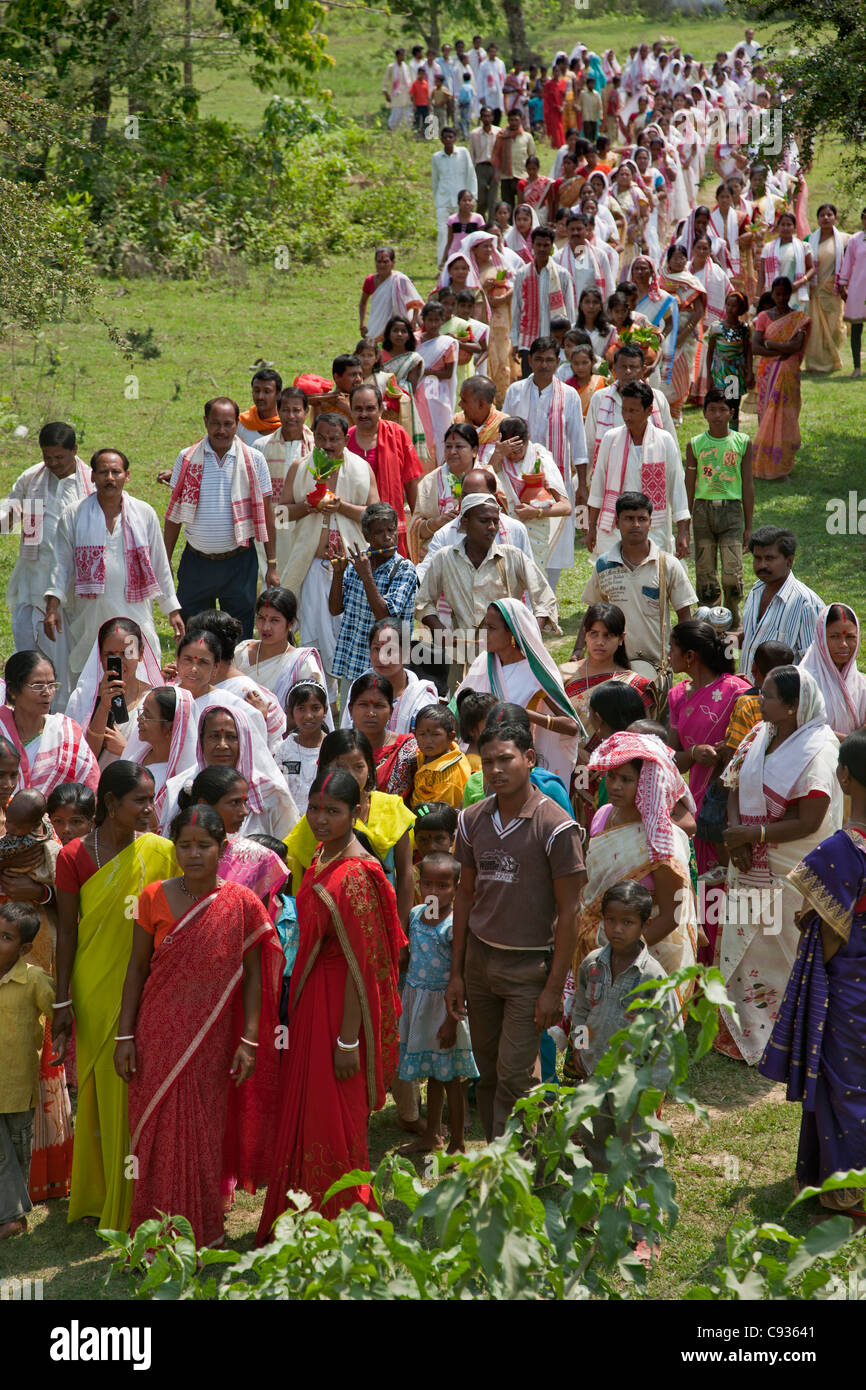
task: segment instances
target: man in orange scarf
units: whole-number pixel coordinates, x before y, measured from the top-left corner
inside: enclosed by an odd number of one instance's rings
[[[282,380],[280,374],[272,368],[260,368],[252,377],[251,388],[254,406],[240,414],[237,431],[237,436],[246,444],[253,445],[260,436],[273,434],[282,425],[277,407],[277,399],[282,389]]]

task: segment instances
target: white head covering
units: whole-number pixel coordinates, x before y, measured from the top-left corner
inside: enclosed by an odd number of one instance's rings
[[[96,702],[99,683],[105,670],[101,660],[98,636],[90,652],[76,687],[67,703],[66,714],[84,729],[88,727]],[[143,636],[139,663],[136,669],[136,678],[144,685],[152,688],[165,684],[158,657],[149,645],[147,638]],[[120,614],[114,619],[109,620],[110,624],[123,620],[125,615]]]
[[[797,710],[797,728],[784,743],[784,755],[771,766],[766,763],[766,749],[774,731],[774,725],[764,722],[757,726],[757,732],[749,744],[739,772],[739,802],[741,814],[767,818],[768,810],[764,789],[765,785],[780,801],[787,801],[795,785],[809,765],[829,741],[837,742],[827,722],[825,702],[816,681],[808,672],[800,670],[800,693]]]
[[[197,737],[197,713],[193,696],[187,691],[178,686],[170,686],[175,693],[176,704],[165,781],[195,766]],[[137,722],[131,732],[123,755],[129,760],[141,763],[151,750],[151,744],[142,739]],[[165,783],[157,792],[155,798],[155,808],[158,819],[161,819],[166,793]]]
[[[251,812],[258,814],[265,810],[264,788],[270,784],[285,792],[286,796],[291,799],[285,779],[265,742],[256,736],[245,710],[237,704],[223,704],[217,701],[199,715],[196,749],[196,765],[193,776],[208,765],[203,754],[201,739],[203,725],[207,717],[216,709],[222,710],[232,718],[237,729],[239,741],[239,755],[236,769],[245,779],[249,786],[249,807]]]
[[[496,496],[492,493],[476,494],[466,494],[461,497],[460,508],[460,515],[461,519],[469,510],[487,504],[495,505],[499,510],[499,504]]]
[[[514,210],[514,217],[519,210],[526,210],[530,212],[532,219],[529,236],[524,237],[514,224],[507,231],[504,238],[505,245],[520,256],[524,263],[532,259],[531,232],[540,224],[536,210],[528,204],[517,204]]]
[[[860,623],[853,609],[843,605],[848,611],[847,615],[853,621],[856,631],[855,651],[841,671],[834,663],[827,644],[827,622],[830,606],[825,607],[818,616],[814,638],[799,665],[801,676],[806,672],[813,678],[825,702],[827,723],[836,733],[847,734],[863,726],[866,721],[866,677],[858,671],[856,662],[860,639]]]

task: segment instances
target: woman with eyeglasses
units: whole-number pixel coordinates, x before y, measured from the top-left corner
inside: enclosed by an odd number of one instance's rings
[[[95,791],[99,780],[98,765],[79,724],[65,714],[51,712],[51,704],[58,684],[53,663],[39,652],[33,650],[14,653],[5,664],[6,704],[0,707],[0,730],[13,744],[21,758],[16,789],[35,789],[47,796],[60,783],[71,781],[83,783]]]

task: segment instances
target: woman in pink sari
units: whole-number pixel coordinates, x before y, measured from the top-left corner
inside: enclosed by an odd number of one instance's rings
[[[734,674],[734,660],[728,652],[726,638],[705,621],[690,619],[675,625],[670,636],[670,662],[673,673],[685,673],[689,679],[673,686],[669,696],[670,741],[678,768],[688,780],[698,813],[708,787],[722,765],[728,723],[736,700],[750,688],[749,681]],[[715,846],[696,836],[694,842],[698,873],[704,873],[719,860]],[[712,952],[716,927],[706,926]]]
[[[792,281],[786,277],[777,277],[771,285],[773,308],[757,315],[753,327],[753,353],[756,359],[756,383],[759,426],[754,439],[753,477],[772,481],[787,476],[791,473],[801,441],[799,418],[801,403],[800,371],[810,328],[809,316],[801,310],[791,308]]]
[[[238,1142],[228,1131],[230,1080],[237,1085],[274,1062],[276,1052],[265,1030],[259,1048],[259,1026],[275,1009],[284,958],[263,905],[248,888],[220,881],[217,871],[225,836],[221,819],[207,807],[193,807],[180,813],[172,828],[181,876],[148,885],[138,897],[132,951],[123,991],[114,1061],[116,1072],[129,1086],[131,1152],[137,1160],[130,1229],[163,1212],[188,1218],[198,1247],[224,1243],[222,1185],[229,1155],[239,1154]],[[232,1175],[254,1184],[264,1178],[263,1159],[248,1163],[255,1144],[254,1130],[264,1135],[272,1117],[263,1111],[247,1123],[241,1160],[244,1171]]]
[[[424,370],[416,395],[422,399],[432,424],[433,440],[428,440],[428,449],[434,463],[441,462],[445,433],[456,410],[456,376],[458,345],[455,339],[440,332],[446,316],[442,307],[436,300],[426,303],[421,312],[423,334],[415,346],[424,363]]]

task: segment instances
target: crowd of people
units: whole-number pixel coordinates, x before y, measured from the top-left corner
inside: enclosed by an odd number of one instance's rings
[[[838,371],[847,321],[856,376],[866,307],[866,230],[848,235],[827,203],[810,233],[806,174],[792,142],[771,173],[751,137],[778,96],[751,32],[707,65],[662,43],[635,45],[625,65],[577,46],[546,69],[506,69],[495,44],[396,53],[383,84],[392,126],[438,124],[431,183],[439,275],[422,295],[383,243],[360,289],[357,343],[289,384],[267,363],[252,374],[250,405],[217,395],[168,472],[165,520],[130,491],[130,459],[112,446],[81,459],[72,425],[50,421],[39,431],[40,460],[19,476],[4,507],[26,519],[7,596],[14,639],[0,696],[0,1239],[25,1232],[31,1203],[69,1195],[68,1218],[126,1230],[160,1211],[188,1217],[200,1245],[220,1244],[235,1189],[267,1188],[258,1239],[264,1242],[295,1189],[326,1211],[374,1197],[366,1186],[326,1195],[347,1171],[366,1168],[369,1117],[392,1093],[409,1152],[464,1149],[472,1101],[487,1141],[501,1135],[515,1102],[537,1082],[588,1077],[623,1020],[633,986],[702,960],[721,968],[731,1000],[715,1045],[730,1057],[785,1079],[804,1104],[799,1183],[862,1165],[859,914],[866,899],[866,679],[858,672],[859,620],[850,605],[797,579],[795,532],[755,513],[754,480],[788,477],[799,447],[800,370]],[[561,634],[558,588],[583,545],[593,558],[571,660],[557,665],[544,638]],[[603,1114],[578,1139],[599,1168],[615,1126]],[[655,1132],[635,1132],[646,1167],[662,1162]],[[175,650],[160,651],[153,602],[171,625]],[[826,1204],[855,1209],[864,1194],[842,1188]],[[750,393],[757,391],[757,432],[748,434]],[[639,1258],[654,1258],[634,1228]]]

